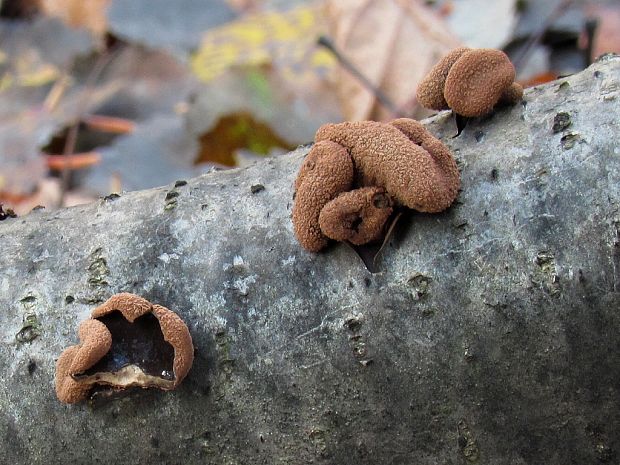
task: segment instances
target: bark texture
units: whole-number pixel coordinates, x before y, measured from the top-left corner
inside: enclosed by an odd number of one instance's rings
[[[443,214],[410,214],[381,256],[381,271],[371,275],[348,246],[338,244],[319,254],[306,253],[295,240],[290,219],[294,178],[307,148],[244,169],[209,174],[179,185],[132,193],[57,212],[39,211],[0,223],[0,462],[37,464],[130,463],[201,464],[572,464],[619,463],[620,453],[620,58],[609,55],[579,74],[526,91],[524,103],[472,122],[458,139],[449,112],[428,121],[429,129],[451,146],[459,161],[463,185],[457,204]],[[55,360],[64,348],[77,342],[77,326],[97,304],[116,292],[133,292],[173,310],[186,320],[195,342],[195,365],[181,386],[171,393],[143,391],[109,402],[70,406],[57,402],[53,381]]]

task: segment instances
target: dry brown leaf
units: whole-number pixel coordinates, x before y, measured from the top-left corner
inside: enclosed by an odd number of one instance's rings
[[[30,212],[35,208],[41,206],[51,210],[57,209],[60,200],[62,188],[60,178],[50,178],[41,179],[35,192],[28,196],[20,199],[9,199],[3,198],[0,194],[0,203],[4,203],[5,210],[10,207],[19,217]],[[63,207],[68,207],[91,202],[97,199],[97,197],[87,192],[79,190],[71,190],[66,193],[64,197]]]
[[[57,17],[61,19],[66,23],[73,27],[83,27],[90,30],[96,36],[102,38],[107,29],[106,11],[111,0],[41,0],[41,7],[43,12],[51,16]]]
[[[620,53],[620,5],[601,5],[591,1],[586,7],[586,13],[592,17],[597,18],[598,22],[598,27],[594,41],[592,52],[592,58],[595,58],[605,53],[611,52]]]
[[[431,10],[415,0],[327,0],[327,13],[330,35],[336,46],[373,84],[387,95],[404,114],[416,116],[415,92],[419,82],[433,65],[449,50],[460,45],[459,41],[447,28],[441,19]],[[345,70],[341,68],[338,73],[337,86],[343,112],[347,120],[387,120],[396,116],[380,105],[374,95]]]

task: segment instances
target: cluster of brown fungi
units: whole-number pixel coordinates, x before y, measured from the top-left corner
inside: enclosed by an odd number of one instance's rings
[[[295,200],[292,217],[295,234],[301,245],[309,251],[318,252],[326,246],[330,239],[360,245],[378,240],[384,234],[387,222],[395,207],[405,207],[422,212],[435,213],[447,209],[456,198],[460,187],[460,178],[455,160],[448,148],[420,123],[411,119],[402,118],[386,123],[367,121],[323,125],[316,134],[315,143],[303,163],[295,183]],[[516,103],[522,96],[523,90],[519,84],[514,82],[515,70],[507,56],[501,51],[489,49],[471,49],[463,47],[452,51],[437,64],[419,86],[417,94],[419,101],[426,107],[437,110],[450,109],[462,116],[477,117],[489,113],[496,105]]]
[[[327,245],[329,240],[348,241],[359,246],[379,238],[395,204],[401,205],[423,212],[439,212],[447,208],[457,196],[460,183],[456,163],[448,148],[431,134],[417,121],[403,118],[387,123],[367,121],[323,125],[317,133],[314,146],[304,161],[295,184],[295,201],[292,217],[296,236],[303,247],[310,251],[317,252]]]

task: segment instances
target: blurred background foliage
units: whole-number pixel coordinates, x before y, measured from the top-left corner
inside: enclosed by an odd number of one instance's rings
[[[537,85],[580,70],[602,53],[620,51],[620,6],[616,0],[436,0],[0,0],[0,205],[0,220],[7,217],[6,211],[24,213],[39,205],[52,208],[86,202],[110,193],[153,187],[213,170],[243,166],[266,156],[277,156],[301,144],[309,143],[321,123],[366,119],[385,120],[400,116],[422,118],[429,115],[415,100],[416,85],[442,54],[459,45],[505,49],[515,64],[520,82],[526,86]]]

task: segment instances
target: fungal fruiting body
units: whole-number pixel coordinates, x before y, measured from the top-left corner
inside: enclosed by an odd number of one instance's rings
[[[91,318],[82,322],[78,332],[80,343],[64,350],[56,363],[55,387],[58,399],[66,403],[77,403],[97,392],[117,391],[132,387],[153,388],[172,390],[185,378],[193,362],[193,344],[188,328],[177,314],[160,305],[153,304],[138,296],[126,292],[115,295],[92,312]]]
[[[458,194],[460,183],[456,162],[447,147],[426,130],[422,124],[414,120],[403,118],[387,123],[367,121],[323,125],[316,133],[315,144],[304,161],[295,184],[296,192],[292,218],[296,236],[303,247],[310,251],[317,252],[327,245],[329,239],[349,242],[359,245],[378,239],[395,206],[403,206],[423,212],[439,212],[448,208]]]
[[[523,97],[523,89],[520,84],[514,82],[515,76],[515,68],[506,54],[500,50],[490,49],[473,49],[462,47],[451,51],[436,64],[418,86],[417,93],[417,98],[420,103],[427,108],[437,110],[451,109],[457,114],[467,117],[478,117],[490,113],[496,105],[513,105]]]

